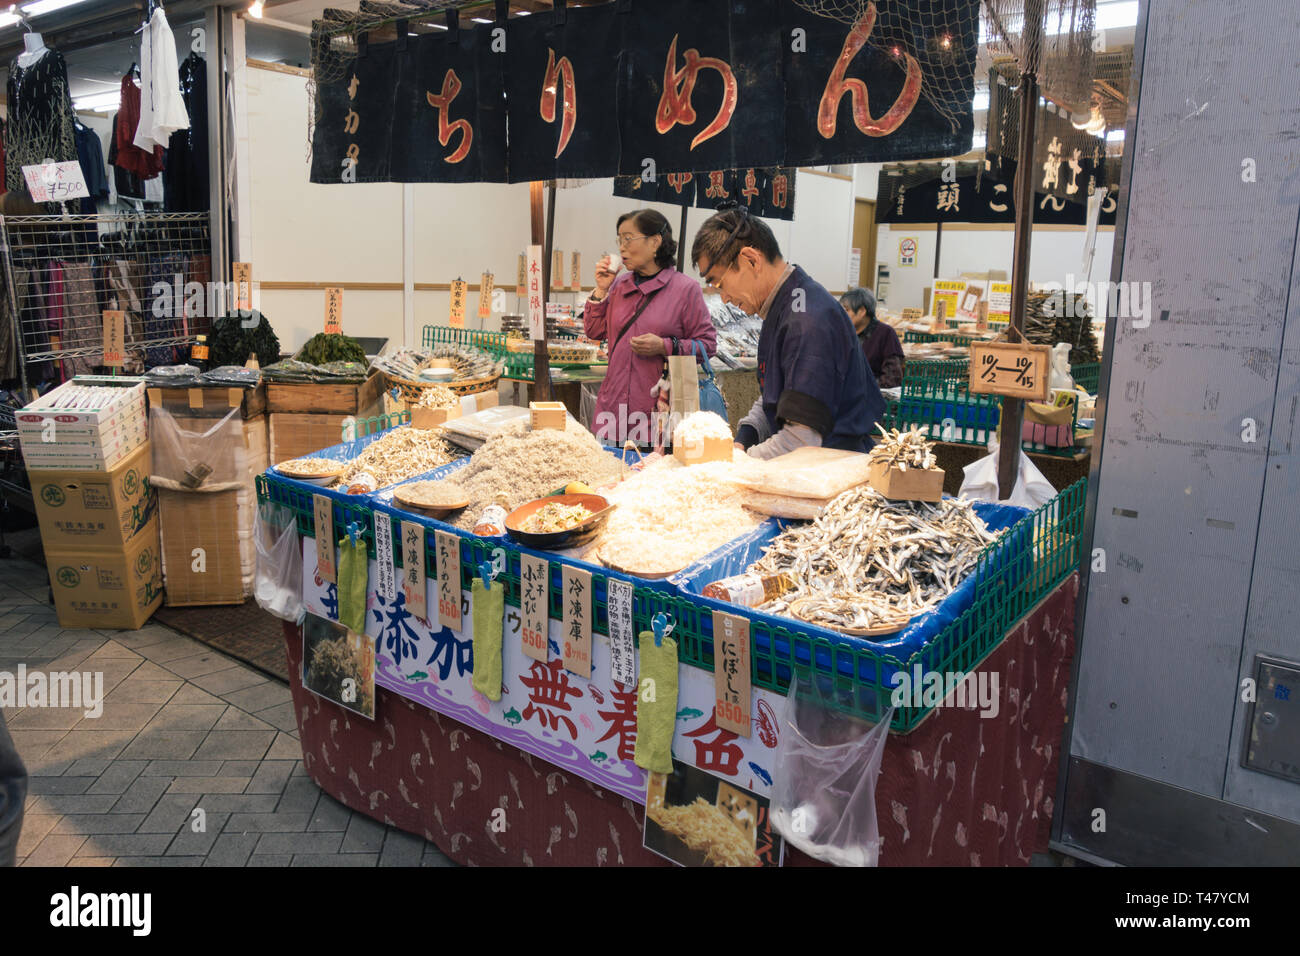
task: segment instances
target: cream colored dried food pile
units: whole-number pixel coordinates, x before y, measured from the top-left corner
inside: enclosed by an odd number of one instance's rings
[[[503,432],[489,439],[456,474],[454,479],[470,497],[469,507],[448,521],[464,529],[472,528],[483,510],[500,495],[506,499],[508,511],[577,480],[593,486],[617,478],[623,467],[618,458],[603,449],[590,432],[575,430],[528,430],[527,423],[514,423]]]
[[[390,486],[406,479],[435,469],[461,456],[443,440],[441,430],[424,430],[402,425],[371,444],[359,455],[349,461],[340,481],[343,486],[349,484],[354,477],[364,472],[374,477],[378,488]]]
[[[713,412],[699,411],[687,415],[676,428],[673,438],[675,443],[686,444],[697,444],[706,439],[731,439],[732,435],[729,424],[722,417]]]
[[[430,387],[422,388],[418,408],[448,409],[457,407],[461,404],[459,397],[445,386],[437,385]]]
[[[677,571],[758,525],[762,518],[744,508],[745,493],[727,480],[734,474],[734,464],[725,462],[685,466],[673,458],[659,459],[608,492],[607,498],[617,506],[611,514],[598,547],[599,558],[611,566],[640,574],[667,574]]]

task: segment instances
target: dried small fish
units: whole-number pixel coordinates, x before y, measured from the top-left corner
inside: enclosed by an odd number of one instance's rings
[[[889,466],[897,466],[904,472],[909,466],[917,469],[928,470],[935,466],[936,461],[933,451],[933,442],[926,441],[926,432],[919,426],[904,432],[894,429],[888,432],[879,423],[877,427],[884,439],[871,449],[870,456],[872,463],[884,462]]]

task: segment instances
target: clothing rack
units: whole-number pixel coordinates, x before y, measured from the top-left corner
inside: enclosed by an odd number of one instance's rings
[[[126,312],[127,373],[185,360],[183,346],[210,329],[212,316],[204,309],[186,311],[185,285],[202,283],[206,305],[211,274],[209,213],[159,213],[145,212],[86,215],[0,216],[0,248],[5,286],[0,304],[6,311],[0,334],[16,338],[18,371],[23,387],[91,372],[103,362],[103,310],[118,309]],[[169,292],[155,292],[163,282]]]

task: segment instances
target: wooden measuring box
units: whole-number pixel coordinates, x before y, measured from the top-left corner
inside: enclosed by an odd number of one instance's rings
[[[562,431],[566,429],[567,411],[566,406],[561,402],[529,402],[532,430],[551,429]]]

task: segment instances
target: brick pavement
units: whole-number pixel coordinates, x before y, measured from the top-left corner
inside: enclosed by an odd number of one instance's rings
[[[104,713],[94,719],[73,708],[5,708],[5,721],[31,776],[25,821],[18,848],[20,866],[452,866],[435,845],[352,811],[321,791],[304,772],[288,687],[156,622],[136,631],[62,629],[48,600],[46,569],[20,558],[0,560],[0,671],[14,673],[19,664],[44,671],[89,671],[103,673]]]

